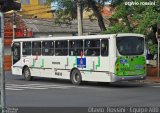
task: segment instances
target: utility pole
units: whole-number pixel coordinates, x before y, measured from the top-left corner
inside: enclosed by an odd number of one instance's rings
[[[158,66],[158,71],[157,69],[158,73],[157,71],[157,77],[160,77],[160,75],[158,74],[160,74],[159,70],[160,66],[159,68],[160,59],[159,58],[160,58],[159,54],[160,54],[159,48],[160,44],[160,24],[157,24],[157,31],[156,36],[158,44],[158,63],[157,62]]]
[[[78,35],[81,36],[82,34],[82,19],[81,15],[82,17],[81,12],[81,0],[77,0],[77,14],[78,28]]]
[[[0,12],[0,32],[1,30],[0,35],[0,72],[1,82],[0,80],[1,84],[1,101],[2,113],[5,113],[6,107],[6,103],[5,88],[5,80],[4,65],[4,17],[2,12]]]
[[[5,80],[4,65],[4,19],[3,12],[7,12],[13,10],[20,10],[21,8],[21,4],[13,0],[0,0],[0,75],[1,81],[0,79],[1,84],[0,82],[1,86],[1,101],[2,113],[5,113],[6,111],[6,102],[5,87]]]
[[[12,30],[13,34],[13,39],[15,39],[15,29],[16,27],[15,22],[16,14],[14,10],[13,12],[12,22],[13,32]]]

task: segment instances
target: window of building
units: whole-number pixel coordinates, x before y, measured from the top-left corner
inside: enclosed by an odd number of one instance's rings
[[[23,49],[22,54],[25,55],[31,55],[31,42],[23,42]]]
[[[44,5],[46,2],[46,0],[38,0],[39,5]]]
[[[24,5],[30,4],[30,0],[21,0],[21,4],[26,4]]]
[[[32,55],[41,55],[41,42],[32,42]]]
[[[108,39],[102,39],[101,42],[101,55],[104,56],[108,56],[109,52],[109,43]]]
[[[93,39],[89,40],[85,40],[84,54],[86,56],[99,56],[100,54],[100,40],[96,39]]]
[[[54,42],[52,41],[46,41],[42,42],[42,55],[46,56],[50,56],[54,55]]]
[[[83,40],[70,40],[69,43],[69,55],[72,56],[81,56],[81,55],[83,52]]]
[[[55,55],[58,56],[67,56],[68,54],[68,41],[55,41]]]

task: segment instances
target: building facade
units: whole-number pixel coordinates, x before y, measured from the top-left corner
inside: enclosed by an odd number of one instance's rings
[[[22,6],[21,4],[21,9],[20,14],[26,17],[31,18],[44,18],[42,19],[48,18],[46,19],[51,18],[53,18],[53,15],[51,11],[51,6],[46,4],[47,2],[47,0],[19,0],[20,3],[21,1]]]

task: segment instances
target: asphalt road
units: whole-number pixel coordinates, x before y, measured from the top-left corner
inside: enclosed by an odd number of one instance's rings
[[[76,86],[72,85],[70,81],[66,80],[49,79],[43,78],[36,78],[32,81],[26,81],[20,76],[12,76],[10,72],[6,72],[6,98],[7,106],[22,107],[79,107],[100,106],[159,106],[160,104],[160,84],[144,83],[126,82],[110,84],[110,85],[87,82],[80,86]]]

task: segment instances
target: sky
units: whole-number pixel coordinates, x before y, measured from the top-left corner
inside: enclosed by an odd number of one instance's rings
[[[57,2],[52,2],[51,5],[51,9],[54,10],[58,10],[58,6]],[[108,5],[106,4],[111,4],[112,0],[110,0],[104,4]],[[99,0],[97,0],[97,1],[98,1]]]

